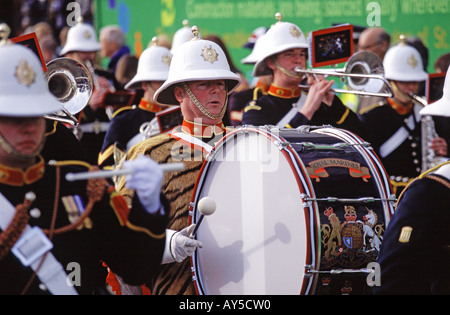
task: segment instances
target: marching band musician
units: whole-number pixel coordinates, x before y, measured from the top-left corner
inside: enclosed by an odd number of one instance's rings
[[[110,120],[105,109],[102,104],[106,92],[112,92],[115,90],[113,74],[107,72],[99,69],[93,69],[97,55],[101,48],[100,44],[97,40],[95,29],[89,24],[80,22],[69,29],[66,43],[60,52],[61,56],[74,59],[84,65],[92,75],[94,84],[91,98],[89,103],[79,114],[79,125],[75,127],[74,131],[84,148],[87,156],[87,161],[91,164],[96,164],[98,159],[98,155],[101,149],[106,132],[109,127]]]
[[[383,62],[386,79],[390,81],[394,92],[393,98],[389,98],[384,101],[365,108],[360,114],[360,118],[366,130],[376,130],[376,132],[367,132],[367,140],[372,144],[384,165],[394,187],[394,193],[397,189],[401,189],[407,184],[409,180],[421,174],[421,167],[422,159],[421,148],[423,144],[421,140],[421,118],[418,111],[424,106],[414,101],[411,95],[418,95],[420,82],[425,81],[429,75],[423,69],[421,56],[416,49],[402,41],[388,50]],[[432,147],[438,156],[445,156],[447,152],[447,144],[445,139],[438,137],[433,140]]]
[[[248,104],[244,110],[242,124],[258,126],[267,124],[282,127],[297,127],[301,125],[316,125],[329,124],[349,129],[356,128],[353,124],[360,125],[356,116],[348,115],[350,111],[330,90],[333,83],[322,78],[309,76],[308,81],[310,89],[306,96],[301,90],[299,85],[303,80],[303,76],[298,74],[294,71],[297,67],[306,68],[307,52],[308,44],[302,31],[297,25],[280,20],[270,28],[264,36],[266,46],[264,52],[260,57],[254,68],[254,76],[260,76],[273,74],[273,80],[266,95],[264,95]]]
[[[138,65],[137,73],[130,82],[126,84],[125,88],[130,90],[137,89],[144,89],[144,94],[137,107],[126,111],[119,115],[113,117],[109,128],[106,134],[98,160],[98,164],[102,167],[115,165],[117,161],[114,161],[114,150],[119,150],[124,153],[134,144],[143,139],[140,130],[142,124],[149,123],[155,118],[155,114],[169,107],[153,101],[154,94],[167,78],[172,55],[167,47],[157,46],[156,43],[141,53]]]
[[[185,169],[180,172],[174,172],[164,177],[162,192],[170,203],[168,230],[181,230],[181,233],[188,233],[189,208],[195,183],[206,153],[210,151],[215,142],[224,135],[225,131],[222,119],[226,111],[227,100],[228,96],[240,83],[239,77],[231,71],[224,53],[216,43],[198,38],[198,28],[192,27],[196,35],[192,40],[181,45],[174,53],[170,67],[168,78],[165,82],[156,92],[155,101],[166,105],[180,104],[183,117],[182,126],[168,134],[162,134],[140,142],[129,150],[126,156],[127,162],[142,153],[157,161],[169,162],[182,160],[185,164]],[[153,295],[170,294],[196,294],[193,284],[189,261],[185,260],[180,264],[169,263],[162,265],[154,279],[150,289]],[[132,197],[132,193],[123,186],[123,182],[119,180],[117,187],[118,191],[125,196]],[[183,260],[176,253],[172,260],[179,261]]]
[[[373,288],[374,294],[450,294],[450,271],[448,267],[450,260],[448,222],[450,202],[448,197],[450,190],[450,164],[446,162],[423,173],[409,184],[403,191],[397,202],[397,209],[392,217],[386,230],[377,262],[380,264],[380,285]],[[443,98],[427,106],[420,111],[420,115],[444,116],[448,117],[450,112],[450,70],[446,75]]]
[[[105,263],[129,283],[144,283],[150,279],[161,262],[166,244],[167,203],[160,195],[163,171],[152,159],[142,157],[126,164],[133,172],[127,177],[126,186],[137,191],[129,209],[123,198],[114,191],[105,179],[70,182],[65,179],[65,174],[91,168],[86,162],[72,161],[56,161],[47,163],[40,154],[45,140],[45,120],[43,116],[60,111],[63,105],[47,90],[41,64],[36,56],[24,46],[15,44],[4,44],[0,49],[0,145],[0,294],[88,294],[99,293],[104,289],[105,277],[101,263]],[[177,244],[168,243],[173,251],[179,251]],[[181,240],[183,235],[177,234],[171,240]]]

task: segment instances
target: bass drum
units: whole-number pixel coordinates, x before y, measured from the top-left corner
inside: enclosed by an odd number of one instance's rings
[[[217,207],[215,213],[204,217],[195,236],[204,244],[191,257],[193,278],[198,294],[224,295],[327,294],[363,294],[370,293],[368,265],[376,260],[387,223],[394,210],[395,199],[386,173],[378,158],[368,144],[351,132],[331,127],[303,127],[296,129],[280,129],[272,127],[243,127],[232,130],[214,147],[204,163],[198,177],[191,202],[190,221],[197,224],[201,215],[196,206],[200,199],[207,196],[215,200]]]

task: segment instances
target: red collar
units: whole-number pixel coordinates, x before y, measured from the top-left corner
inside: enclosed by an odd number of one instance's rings
[[[268,91],[268,94],[282,98],[287,98],[285,99],[292,98],[296,98],[300,97],[301,93],[301,92],[300,88],[294,90],[286,88],[279,87],[272,84],[271,84]]]
[[[162,111],[164,108],[161,106],[148,101],[142,98],[140,101],[139,105],[139,109],[140,108],[147,111],[156,113]]]
[[[45,165],[44,159],[39,155],[39,161],[35,164],[24,170],[16,168],[12,168],[4,165],[0,165],[0,183],[7,184],[13,186],[22,186],[26,184],[30,184],[35,182],[40,179],[44,175]]]
[[[388,102],[391,107],[399,114],[401,115],[405,115],[410,113],[413,107],[413,103],[411,102],[405,106],[405,105],[400,104],[396,103],[393,99],[389,98],[388,97]]]
[[[225,127],[222,121],[219,123],[215,125],[206,125],[188,121],[184,119],[183,120],[183,124],[182,122],[181,130],[185,133],[192,135],[196,137],[206,138],[210,138],[214,135],[220,135],[224,133],[225,131]]]
[[[262,80],[258,80],[255,87],[260,88],[263,93],[265,93],[269,90],[270,86],[270,85],[265,84]]]

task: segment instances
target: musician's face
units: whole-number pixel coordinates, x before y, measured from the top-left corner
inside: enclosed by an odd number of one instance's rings
[[[306,49],[300,48],[293,48],[295,49],[290,49],[277,54],[275,57],[276,61],[284,68],[289,71],[295,73],[295,68],[299,67],[305,70],[306,66],[306,58],[307,54]],[[281,72],[274,63],[269,61],[268,66],[274,71]]]
[[[189,82],[188,85],[191,90],[198,100],[212,115],[219,115],[225,105],[227,94],[225,80],[205,80],[203,81],[197,81]],[[213,119],[206,117],[190,98],[182,87],[177,86],[175,89],[175,96],[180,103],[183,115],[184,118],[190,121],[201,119],[203,124],[215,124],[220,122],[222,118],[218,119]]]
[[[420,82],[402,82],[396,81],[395,83],[398,88],[402,93],[397,92],[399,91],[394,90],[394,97],[397,101],[405,103],[411,102],[411,98],[401,94],[403,93],[407,95],[412,94],[410,93],[417,95],[418,92],[420,87]]]
[[[32,156],[38,154],[45,137],[45,128],[46,130],[45,119],[42,117],[32,117],[28,118],[20,117],[0,117],[0,133],[3,138],[13,149],[22,154]],[[0,149],[2,157],[6,152],[2,146]]]

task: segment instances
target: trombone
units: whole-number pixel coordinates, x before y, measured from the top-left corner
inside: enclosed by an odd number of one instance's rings
[[[92,76],[82,64],[75,60],[70,58],[56,58],[47,63],[47,70],[44,74],[47,81],[48,90],[63,104],[63,108],[60,113],[44,116],[47,118],[64,122],[75,126],[79,123],[74,115],[80,112],[88,103],[91,97],[93,88]]]
[[[294,71],[299,74],[311,75],[338,76],[345,82],[346,77],[349,89],[332,89],[331,91],[338,93],[347,93],[365,96],[388,97],[388,98],[393,97],[394,93],[392,87],[388,81],[384,76],[384,70],[381,59],[371,52],[357,52],[350,57],[343,69],[328,70],[324,69],[302,69],[298,67]],[[309,86],[305,85],[300,85],[300,89],[309,89]]]

